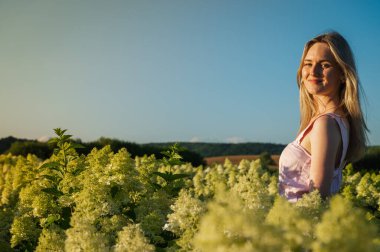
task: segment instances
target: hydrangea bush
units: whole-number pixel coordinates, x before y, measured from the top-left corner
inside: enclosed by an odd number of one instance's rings
[[[197,251],[380,251],[379,221],[380,217],[380,173],[354,173],[349,164],[344,171],[344,182],[341,192],[330,199],[322,200],[317,190],[307,194],[296,203],[289,203],[277,193],[277,175],[270,172],[260,162],[243,160],[237,165],[228,162],[205,167],[182,163],[175,146],[165,153],[166,157],[159,161],[153,156],[131,158],[126,148],[114,153],[109,146],[94,150],[86,156],[77,154],[76,149],[81,147],[71,141],[65,130],[55,129],[57,137],[51,140],[57,147],[52,157],[47,160],[40,160],[32,155],[26,156],[0,155],[0,251]]]

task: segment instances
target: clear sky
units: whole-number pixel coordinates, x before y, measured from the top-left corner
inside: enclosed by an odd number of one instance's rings
[[[236,142],[269,142],[286,144],[295,138],[299,124],[298,90],[296,83],[296,72],[305,42],[322,32],[333,29],[345,36],[354,51],[361,80],[368,101],[364,107],[370,132],[369,137],[371,145],[380,145],[380,1],[332,1],[210,0],[105,0],[101,1],[95,0],[0,0],[0,138],[10,136],[34,139],[53,135],[53,128],[59,127],[67,129],[75,137],[87,141],[95,140],[102,136],[140,143],[173,141]]]

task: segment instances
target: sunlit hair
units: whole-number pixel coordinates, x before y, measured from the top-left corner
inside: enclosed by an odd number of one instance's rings
[[[312,95],[308,93],[302,82],[302,69],[305,56],[312,45],[318,42],[325,43],[328,45],[335,59],[344,75],[345,79],[341,86],[339,96],[340,102],[339,107],[342,108],[348,120],[350,125],[349,144],[346,159],[349,163],[358,159],[364,154],[367,138],[367,134],[368,129],[364,119],[360,103],[360,93],[362,90],[356,68],[355,61],[351,48],[343,36],[336,32],[328,32],[312,39],[306,43],[302,56],[300,65],[297,74],[297,81],[300,92],[300,111],[301,115],[300,130],[301,131],[306,128],[312,117],[318,114],[316,102],[314,100]]]

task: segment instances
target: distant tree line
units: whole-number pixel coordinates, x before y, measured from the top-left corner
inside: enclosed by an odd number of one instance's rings
[[[282,144],[264,143],[248,142],[250,143],[239,143],[235,144],[229,143],[204,143],[200,142],[195,143],[189,142],[178,142],[181,146],[187,149],[198,153],[204,157],[211,157],[233,155],[259,155],[265,152],[271,155],[280,155],[282,151],[286,146]],[[165,147],[172,145],[173,143],[169,142],[167,143],[153,143],[145,144],[146,146]]]
[[[372,171],[376,172],[380,171],[380,146],[372,146],[367,149],[366,153],[363,158],[362,158],[353,164],[355,170],[360,171],[362,172],[360,173],[365,173],[365,171]]]
[[[236,144],[226,143],[203,143],[180,142],[178,143],[183,149],[180,153],[183,158],[183,161],[192,163],[193,167],[205,164],[204,157],[235,155],[261,155],[260,158],[268,164],[270,155],[280,155],[285,146],[281,144],[263,143],[240,143]],[[163,157],[162,151],[166,150],[175,143],[174,142],[158,143],[138,144],[121,140],[102,137],[97,140],[90,142],[83,142],[79,139],[75,141],[83,145],[86,148],[78,149],[79,154],[83,154],[87,155],[93,148],[102,148],[107,145],[110,145],[111,149],[115,152],[125,147],[132,157],[139,156],[150,155],[154,154],[159,159]],[[0,154],[7,153],[11,153],[15,155],[21,155],[34,154],[40,158],[45,159],[49,158],[52,154],[54,146],[50,146],[49,144],[35,140],[20,139],[9,136],[9,137],[0,139]],[[358,171],[380,171],[380,146],[370,146],[367,150],[365,156],[361,159],[353,164],[353,168]]]
[[[279,144],[265,143],[253,143],[255,142],[234,144],[226,143],[199,143],[183,142],[179,142],[180,145],[205,157],[211,157],[233,155],[260,155],[261,161],[265,164],[271,164],[270,155],[280,155],[286,145]],[[353,163],[353,167],[355,171],[359,171],[364,173],[367,171],[380,171],[380,146],[369,146],[364,156],[359,160]],[[145,145],[151,146],[160,147],[166,147],[171,145],[173,143],[170,142],[166,143],[150,143]]]
[[[78,153],[86,155],[90,153],[93,148],[100,149],[109,144],[111,148],[115,153],[122,148],[126,148],[133,158],[137,156],[151,155],[154,154],[156,158],[161,159],[164,155],[161,153],[169,148],[167,147],[162,147],[146,145],[141,145],[134,143],[124,141],[102,137],[100,139],[90,142],[82,142],[80,139],[74,141],[79,143],[85,147],[77,150]],[[0,139],[0,154],[12,153],[14,155],[21,155],[25,156],[28,154],[33,154],[42,159],[48,159],[52,154],[55,146],[53,146],[45,142],[41,142],[34,140],[19,139],[12,137],[8,137],[6,138]],[[184,162],[189,162],[194,166],[204,165],[205,163],[203,157],[197,153],[184,148],[178,152],[182,157]]]

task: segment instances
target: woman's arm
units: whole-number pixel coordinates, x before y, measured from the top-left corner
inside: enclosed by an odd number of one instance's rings
[[[330,195],[330,189],[333,177],[338,149],[341,142],[341,138],[339,126],[335,120],[335,119],[328,116],[321,116],[314,122],[313,127],[310,133],[311,157],[310,179],[312,180],[314,188],[319,190],[323,198]]]

